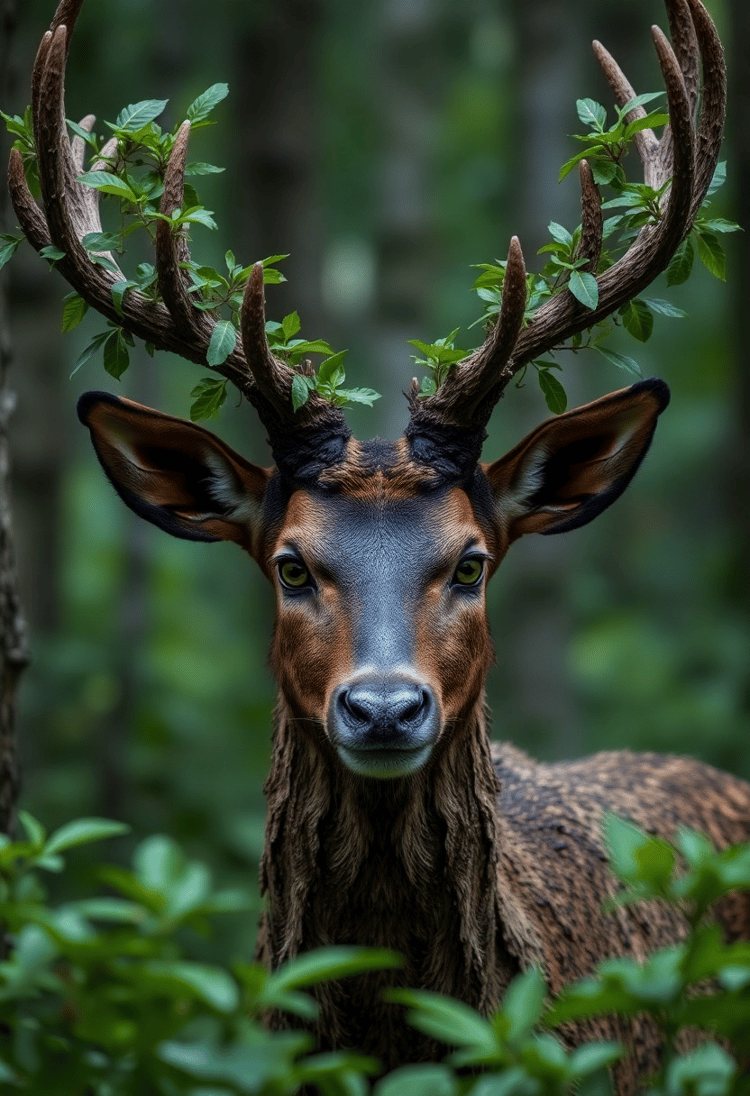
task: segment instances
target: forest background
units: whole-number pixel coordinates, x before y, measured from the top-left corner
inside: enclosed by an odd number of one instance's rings
[[[559,166],[575,152],[576,97],[612,102],[588,44],[596,36],[614,52],[640,93],[661,87],[647,28],[667,22],[657,1],[554,0],[255,0],[251,3],[156,0],[87,0],[76,33],[68,76],[67,116],[113,120],[123,105],[147,98],[169,98],[168,126],[206,86],[227,80],[231,94],[215,115],[218,125],[194,135],[191,157],[226,166],[226,173],[201,179],[200,195],[220,223],[218,234],[195,227],[193,253],[216,266],[229,246],[243,263],[284,251],[287,283],[267,289],[269,318],[300,312],[303,335],[349,349],[346,380],[384,393],[375,407],[346,413],[358,437],[398,435],[407,420],[403,392],[415,372],[407,339],[435,340],[460,325],[459,345],[480,341],[471,266],[504,257],[510,235],[518,233],[530,266],[552,219],[572,229],[579,221],[576,175],[558,185]],[[91,314],[72,336],[59,334],[63,283],[26,247],[5,271],[18,407],[12,423],[13,491],[21,591],[29,622],[32,662],[23,679],[18,720],[25,806],[51,828],[79,815],[98,814],[130,822],[134,832],[109,854],[124,856],[145,833],[167,832],[211,865],[219,881],[254,888],[263,832],[262,781],[268,766],[273,685],[264,663],[274,610],[270,589],[236,547],[174,541],[127,512],[106,483],[74,411],[80,392],[103,387],[185,417],[191,389],[208,371],[165,355],[136,357],[118,386],[95,357],[69,380],[76,358],[102,325]],[[489,611],[499,659],[488,685],[494,732],[541,758],[570,757],[608,747],[684,752],[750,777],[750,571],[750,450],[745,423],[750,412],[750,362],[740,335],[750,284],[744,235],[728,243],[728,287],[701,269],[679,290],[652,289],[690,313],[685,321],[657,317],[654,336],[642,346],[620,331],[611,345],[636,358],[644,376],[661,375],[674,392],[648,458],[628,493],[596,523],[565,537],[529,537],[514,548],[489,590]],[[729,52],[731,92],[726,150],[730,183],[715,199],[712,213],[749,224],[750,15],[744,5],[714,2],[710,9]],[[521,390],[510,389],[496,412],[484,456],[499,456],[549,413],[532,376]],[[22,112],[35,45],[52,17],[52,0],[26,0],[19,8],[6,112]],[[596,354],[560,357],[571,406],[622,386],[632,380]],[[262,430],[250,409],[229,400],[210,427],[251,459],[268,463]],[[238,916],[219,942],[205,942],[207,955],[249,954],[256,916]]]

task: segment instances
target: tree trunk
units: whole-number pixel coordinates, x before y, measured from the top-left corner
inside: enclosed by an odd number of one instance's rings
[[[0,286],[0,674],[0,831],[10,834],[14,832],[16,803],[19,787],[18,753],[15,730],[15,702],[20,676],[28,660],[25,624],[18,593],[9,487],[8,423],[14,406],[14,398],[8,384],[11,354],[7,323],[7,308],[3,282]],[[11,90],[11,47],[16,26],[17,0],[2,0],[2,31],[0,43],[0,94],[4,103]],[[6,221],[7,199],[3,187],[0,210],[0,219]]]

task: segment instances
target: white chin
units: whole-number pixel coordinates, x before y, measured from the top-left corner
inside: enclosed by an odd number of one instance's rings
[[[429,743],[412,750],[383,749],[353,750],[339,744],[336,748],[340,758],[346,767],[358,775],[375,779],[386,780],[406,777],[418,771],[428,759],[432,747]]]

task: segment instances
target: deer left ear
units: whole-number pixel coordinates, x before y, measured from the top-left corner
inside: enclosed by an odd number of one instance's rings
[[[530,434],[506,456],[489,465],[482,465],[492,490],[499,519],[506,525],[510,541],[530,532],[549,534],[565,532],[586,524],[612,503],[627,487],[649,448],[658,416],[669,402],[669,391],[664,381],[649,379],[548,420]]]
[[[198,425],[106,393],[89,391],[78,402],[79,419],[89,428],[95,450],[108,478],[126,504],[139,515],[175,537],[204,541],[233,540],[254,555],[262,505],[270,471],[251,464],[218,438]]]

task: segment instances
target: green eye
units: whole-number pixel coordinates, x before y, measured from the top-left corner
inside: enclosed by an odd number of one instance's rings
[[[482,560],[474,558],[462,561],[456,569],[454,576],[454,582],[466,586],[476,585],[482,577],[484,568]]]
[[[301,564],[292,560],[288,560],[280,563],[278,571],[281,583],[285,586],[291,588],[300,588],[307,584],[309,580],[309,571]]]

